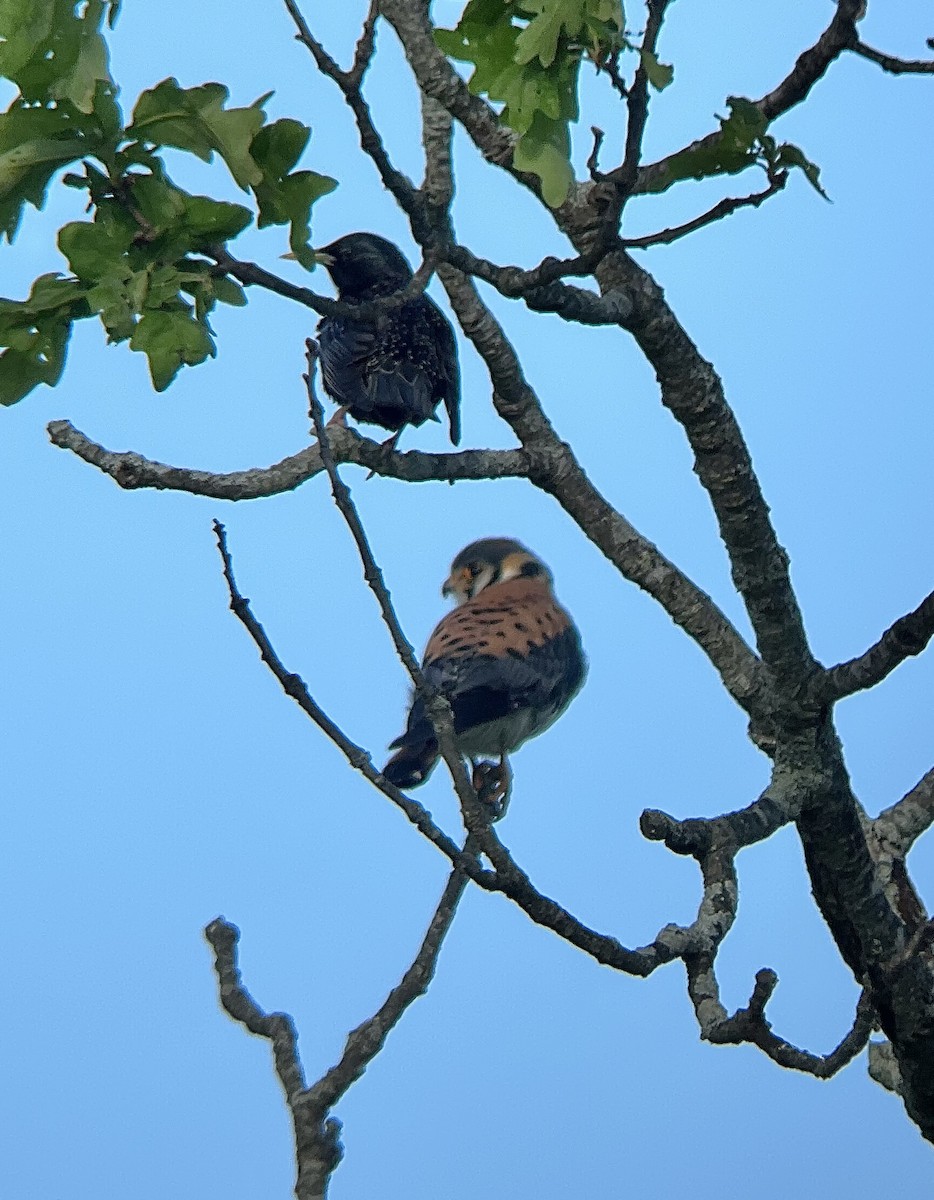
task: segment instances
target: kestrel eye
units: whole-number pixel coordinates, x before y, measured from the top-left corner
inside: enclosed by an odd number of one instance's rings
[[[467,570],[471,579],[476,579],[481,573],[483,568],[481,564],[477,562],[468,563]]]

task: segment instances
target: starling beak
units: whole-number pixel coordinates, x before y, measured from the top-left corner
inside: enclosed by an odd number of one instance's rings
[[[420,426],[427,420],[438,420],[435,411],[442,400],[448,415],[451,442],[456,445],[460,439],[459,415],[460,385],[456,343],[453,330],[438,306],[424,294],[368,321],[325,317],[317,328],[324,387],[328,394],[355,419],[398,433],[407,425]],[[397,292],[413,278],[410,266],[399,250],[387,240],[367,232],[343,236],[315,253],[331,275],[341,301],[350,304],[367,302]]]
[[[452,708],[456,749],[473,760],[496,755],[500,760],[495,781],[488,770],[474,768],[474,784],[483,800],[486,791],[499,808],[508,798],[510,774],[506,756],[529,739],[544,731],[562,714],[582,684],[587,667],[573,620],[554,598],[550,571],[540,559],[512,538],[487,538],[471,544],[455,558],[442,594],[453,596],[458,606],[442,619],[429,639],[421,668],[427,683],[445,696]],[[386,779],[403,789],[417,786],[427,778],[438,760],[439,751],[435,733],[421,699],[416,696],[411,705],[405,732],[390,745],[396,752],[382,770]]]

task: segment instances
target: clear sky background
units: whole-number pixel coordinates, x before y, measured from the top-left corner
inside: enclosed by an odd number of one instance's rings
[[[346,1032],[374,1010],[411,960],[445,879],[445,862],[341,758],[280,691],[229,609],[209,522],[226,521],[239,580],[283,658],[353,738],[381,757],[402,722],[408,688],[322,477],[285,496],[235,506],[168,492],[128,492],[46,441],[45,422],[65,416],[102,444],[181,465],[224,471],[270,464],[308,444],[302,341],[314,328],[311,313],[253,289],[248,308],[216,313],[219,357],[155,396],[142,355],[110,347],[90,321],[76,332],[64,381],[0,415],[2,695],[0,946],[6,1017],[0,1026],[0,1191],[9,1200],[157,1200],[173,1197],[286,1200],[294,1183],[291,1129],[267,1047],[221,1013],[202,927],[219,912],[241,926],[244,979],[262,1006],[292,1012],[310,1079],[337,1060]],[[931,1154],[897,1101],[868,1080],[863,1056],[829,1083],[781,1071],[754,1049],[702,1045],[677,963],[643,982],[609,972],[534,925],[506,900],[469,890],[444,948],[437,978],[339,1109],[347,1157],[332,1181],[333,1198],[665,1197],[922,1195],[930,1188]],[[703,354],[715,364],[748,439],[819,657],[828,664],[861,652],[932,584],[932,80],[891,77],[851,55],[775,128],[819,163],[831,205],[796,176],[782,195],[677,244],[641,255]],[[621,579],[551,500],[522,483],[405,486],[346,470],[409,638],[420,646],[444,609],[438,590],[453,554],[478,535],[509,534],[528,542],[554,569],[559,597],[576,615],[592,665],[586,688],[557,726],[516,756],[514,800],[500,833],[539,888],[630,946],[695,913],[699,872],[637,832],[643,807],[704,816],[749,803],[767,782],[767,767],[706,659],[651,600]],[[748,630],[682,432],[660,406],[652,373],[622,331],[579,329],[494,299],[551,419],[616,506]],[[130,109],[139,91],[174,73],[184,86],[223,80],[239,105],[274,87],[270,114],[302,118],[315,130],[306,164],[342,181],[314,210],[315,242],[370,228],[416,254],[404,221],[357,150],[352,122],[334,87],[318,77],[278,3],[127,1],[113,37],[112,69]],[[782,979],[769,1011],[777,1033],[813,1051],[828,1052],[850,1027],[857,991],[814,908],[795,833],[788,830],[740,855],[741,913],[718,959],[726,1005],[745,1005],[758,967],[773,966]],[[761,96],[829,22],[833,6],[710,1],[672,6],[660,46],[676,84],[653,101],[645,154],[651,160],[712,129],[728,95]],[[856,791],[872,814],[903,795],[931,765],[932,652],[837,710]],[[459,139],[456,228],[476,253],[525,265],[568,249],[539,208]],[[398,166],[420,173],[416,101],[391,31],[383,29],[368,92]],[[81,214],[78,193],[58,194],[1,253],[3,294],[22,297],[35,274],[64,267],[53,231]],[[648,233],[762,184],[751,176],[634,202],[627,230]],[[462,341],[464,446],[513,445],[474,350]],[[864,39],[890,52],[919,57],[934,26],[930,4],[910,0],[869,13]],[[347,63],[363,4],[306,4],[312,26]],[[279,229],[241,239],[237,252],[300,279]],[[184,185],[238,200],[224,168],[172,160]],[[446,829],[457,832],[457,809],[441,771],[419,794]],[[580,168],[595,119],[617,146],[623,120],[599,107],[581,123]],[[932,850],[922,843],[910,860],[921,894],[934,900]],[[406,432],[402,447],[446,448],[443,428]],[[437,21],[452,24],[460,5],[436,3]]]

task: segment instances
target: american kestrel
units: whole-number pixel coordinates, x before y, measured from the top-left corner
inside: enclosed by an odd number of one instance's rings
[[[586,666],[578,632],[571,618],[553,595],[551,572],[541,560],[519,542],[509,538],[485,538],[471,543],[455,557],[441,594],[453,597],[457,605],[436,627],[427,644],[422,665],[426,681],[444,695],[452,707],[456,748],[474,764],[474,785],[484,795],[490,772],[477,767],[476,760],[486,756],[499,756],[499,777],[492,790],[503,800],[508,793],[510,775],[505,756],[550,726],[569,704],[584,680]],[[416,695],[409,711],[406,731],[390,745],[397,751],[382,770],[386,779],[403,789],[419,785],[428,777],[439,758],[438,742],[421,700]]]
[[[460,384],[456,342],[451,325],[431,298],[423,294],[370,320],[324,317],[317,330],[324,388],[339,406],[338,419],[346,412],[361,422],[379,425],[395,434],[388,444],[394,445],[405,425],[421,426],[428,419],[438,420],[435,410],[443,400],[449,420],[450,439],[455,446],[460,440],[459,412]],[[341,301],[350,304],[369,301],[394,293],[412,279],[411,267],[397,247],[385,239],[370,233],[352,233],[315,252],[317,261],[328,269]]]

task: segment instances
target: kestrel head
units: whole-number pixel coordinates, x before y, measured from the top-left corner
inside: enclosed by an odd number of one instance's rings
[[[457,605],[463,604],[491,585],[522,577],[540,577],[550,584],[551,576],[549,569],[538,557],[516,540],[509,538],[484,538],[470,544],[455,557],[448,577],[442,587],[442,596],[453,597]]]

